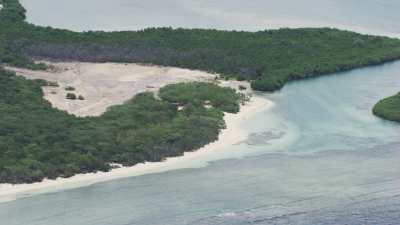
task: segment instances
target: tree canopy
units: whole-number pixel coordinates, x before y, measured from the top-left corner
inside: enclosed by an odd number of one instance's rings
[[[44,65],[35,65],[31,59],[72,60],[94,62],[136,62],[203,70],[222,74],[224,76],[251,81],[254,89],[264,91],[272,91],[280,88],[289,81],[347,70],[354,68],[382,63],[400,58],[400,40],[384,37],[358,34],[354,32],[328,28],[310,28],[267,30],[256,32],[226,31],[207,29],[188,29],[152,28],[139,31],[106,32],[98,31],[80,32],[37,26],[25,22],[25,11],[17,0],[3,0],[5,7],[0,13],[0,61],[19,66],[41,69]]]
[[[110,170],[110,163],[118,163],[128,166],[147,161],[161,161],[167,157],[181,155],[186,151],[192,151],[218,139],[219,131],[224,127],[223,112],[237,112],[243,97],[232,89],[219,87],[213,84],[195,83],[169,85],[161,89],[157,97],[150,93],[142,93],[122,105],[112,107],[100,117],[79,118],[53,108],[43,99],[42,86],[51,84],[44,81],[29,81],[0,68],[0,183],[27,183],[39,181],[45,178],[67,177],[80,173]],[[182,67],[219,73],[224,77],[250,81],[254,89],[265,91],[277,90],[290,80],[306,78],[394,60],[400,58],[400,40],[326,28],[279,29],[255,32],[223,31],[218,30],[157,28],[138,31],[110,32],[78,32],[34,25],[25,21],[25,10],[17,0],[0,0],[4,7],[0,12],[0,63],[33,69],[45,69],[47,65],[34,63],[36,59],[59,60],[73,60],[89,62],[133,62]],[[398,95],[378,104],[375,111],[377,115],[396,115]],[[204,107],[208,104],[213,107]]]
[[[386,98],[380,101],[374,106],[373,111],[375,115],[385,119],[393,121],[400,122],[400,93],[397,94],[391,97]]]
[[[179,105],[186,106],[180,112],[177,105],[166,99],[161,94],[161,100],[156,99],[152,93],[143,93],[122,105],[112,107],[100,117],[79,118],[53,108],[48,102],[43,99],[42,86],[48,83],[43,81],[30,81],[4,70],[0,70],[0,183],[28,183],[42,180],[44,178],[68,177],[78,173],[83,173],[99,171],[109,171],[111,162],[128,166],[147,161],[161,161],[167,157],[181,155],[186,151],[195,150],[213,141],[217,140],[220,130],[224,128],[223,111],[238,112],[241,96],[231,89],[220,87],[214,84],[191,83],[186,85],[186,92],[196,92],[198,87],[203,87],[201,91],[207,92],[207,96],[201,95],[192,95],[190,102],[214,101],[218,99],[213,108],[206,108],[201,104],[191,104],[184,99],[174,99]],[[168,85],[162,89],[164,93],[174,93],[182,88],[182,84]]]

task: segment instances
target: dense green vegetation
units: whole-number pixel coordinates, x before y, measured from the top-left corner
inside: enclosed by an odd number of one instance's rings
[[[26,17],[25,16],[26,11],[17,0],[0,0],[0,4],[3,4],[3,8],[0,15],[1,23],[9,24],[13,24],[17,22],[24,22],[24,21]]]
[[[194,83],[186,85],[185,89],[190,92],[196,91],[198,87],[207,85],[207,95],[192,96],[191,102],[201,104],[192,104],[180,98],[172,100],[179,105],[163,99],[158,100],[150,93],[140,94],[124,105],[112,107],[100,117],[86,118],[77,118],[64,112],[52,108],[50,104],[44,100],[41,88],[47,82],[39,81],[28,81],[12,73],[0,69],[0,182],[15,183],[26,183],[39,181],[45,177],[54,178],[61,176],[66,177],[79,173],[93,172],[98,170],[105,171],[110,169],[109,163],[120,163],[124,165],[132,165],[146,161],[160,161],[167,157],[180,155],[184,152],[196,149],[216,140],[220,131],[224,126],[223,111],[238,111],[240,96],[231,89],[222,88],[212,84],[206,84]],[[176,89],[181,89],[181,85],[170,85],[162,89],[162,93],[176,93]],[[212,108],[208,109],[202,106],[206,100],[214,103],[214,99],[218,99]],[[185,106],[183,110],[177,111],[177,105]]]
[[[136,62],[183,67],[220,73],[225,76],[252,81],[252,87],[257,90],[270,91],[279,89],[288,81],[351,69],[357,67],[376,64],[400,58],[400,40],[354,33],[335,29],[321,28],[288,29],[270,30],[255,32],[245,32],[191,29],[174,29],[168,28],[148,29],[134,32],[78,32],[37,26],[24,22],[24,9],[19,5],[17,0],[3,0],[6,7],[4,11],[0,13],[0,38],[3,48],[0,59],[4,62],[20,66],[26,66],[40,69],[43,65],[33,65],[30,59],[72,60],[100,62],[106,61],[123,62]]]
[[[196,83],[172,85],[162,88],[162,96],[155,98],[152,93],[142,93],[124,105],[112,107],[100,117],[78,118],[53,108],[47,101],[43,100],[42,86],[58,86],[57,83],[42,81],[29,81],[5,70],[0,68],[0,183],[28,183],[40,181],[44,178],[68,177],[78,173],[101,171],[109,171],[111,162],[128,166],[147,161],[161,161],[167,157],[180,155],[187,151],[195,150],[217,139],[220,131],[224,127],[223,112],[237,112],[243,97],[231,89],[219,87],[213,84]],[[47,38],[33,37],[28,33],[50,37],[53,29],[36,27],[25,23],[24,11],[17,1],[3,0],[5,7],[0,13],[0,56],[1,62],[33,69],[44,69],[44,65],[36,65],[24,50],[28,46],[42,42]],[[77,96],[71,92],[65,98],[84,100],[84,96]],[[208,102],[212,102],[213,108],[203,107]],[[190,93],[197,93],[190,96],[190,101],[184,96]],[[75,91],[74,87],[67,87],[67,91]],[[175,99],[171,98],[170,93],[176,93]],[[53,30],[57,33],[63,31]],[[182,111],[177,109],[183,107]]]
[[[400,93],[398,93],[398,94],[388,98],[384,99],[377,103],[373,109],[373,112],[375,115],[388,120],[400,122]]]
[[[237,113],[240,109],[237,103],[238,97],[241,102],[245,101],[246,96],[240,94],[236,95],[234,90],[230,88],[222,88],[218,86],[212,84],[206,83],[179,83],[181,84],[168,85],[165,87],[160,89],[159,96],[163,99],[169,102],[174,103],[182,103],[186,105],[188,104],[196,106],[200,106],[205,104],[209,102],[210,105],[216,108],[219,108],[227,112],[233,113]],[[170,88],[172,86],[175,88]]]
[[[244,97],[227,88],[223,88],[210,84],[195,83],[170,85],[161,89],[158,98],[150,93],[142,93],[123,105],[112,107],[100,117],[78,118],[53,108],[43,97],[41,86],[58,84],[41,81],[28,81],[0,68],[0,183],[27,183],[39,181],[45,178],[67,177],[80,173],[110,170],[110,162],[131,165],[146,161],[160,161],[169,156],[177,156],[200,147],[217,139],[219,131],[224,127],[223,112],[237,112]],[[191,68],[220,73],[224,76],[251,81],[254,89],[266,91],[277,90],[290,80],[315,76],[388,61],[400,58],[400,41],[396,39],[357,34],[353,32],[325,28],[317,29],[285,29],[255,32],[220,31],[215,30],[158,28],[132,32],[77,32],[33,25],[25,22],[25,10],[17,0],[0,0],[4,7],[0,12],[0,64],[6,64],[34,69],[45,69],[45,64],[34,64],[35,59],[88,61],[93,62],[135,62]]]

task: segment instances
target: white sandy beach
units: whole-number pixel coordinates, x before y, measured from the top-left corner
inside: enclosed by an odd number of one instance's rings
[[[210,153],[233,145],[243,141],[248,137],[248,133],[242,128],[244,122],[258,112],[265,110],[269,107],[272,107],[273,103],[262,97],[255,95],[251,99],[246,105],[242,106],[240,112],[236,114],[225,113],[226,128],[219,135],[219,140],[193,152],[188,152],[180,157],[168,158],[163,162],[139,164],[135,166],[118,168],[106,173],[102,172],[76,175],[70,178],[59,178],[56,180],[45,180],[39,183],[14,185],[6,184],[0,184],[0,202],[16,200],[15,199],[32,195],[92,185],[92,184],[121,178],[161,172],[169,170],[188,167],[187,162],[195,162]],[[232,81],[222,81],[221,86],[236,86],[243,83]],[[99,113],[96,108],[93,113]]]

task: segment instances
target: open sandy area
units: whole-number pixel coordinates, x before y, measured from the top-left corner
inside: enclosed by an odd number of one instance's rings
[[[7,67],[7,69],[15,71],[18,75],[23,76],[29,79],[41,79],[57,83],[60,87],[44,87],[45,98],[56,108],[66,111],[77,116],[98,116],[105,112],[109,106],[121,104],[130,99],[137,94],[146,91],[156,91],[160,88],[168,84],[196,81],[214,81],[217,75],[204,72],[170,67],[146,66],[137,64],[105,63],[86,63],[70,62],[68,63],[50,63],[55,68],[50,71],[33,71],[24,69]],[[74,93],[77,97],[80,95],[84,97],[84,100],[66,100],[66,93]],[[72,87],[76,90],[70,91],[64,90],[68,87]]]

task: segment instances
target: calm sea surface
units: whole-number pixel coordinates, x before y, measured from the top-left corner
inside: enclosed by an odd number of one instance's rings
[[[400,19],[400,1],[395,0],[267,0],[162,0],[58,0],[20,0],[28,10],[28,19],[33,23],[71,29],[79,31],[86,30],[134,30],[152,27],[216,28],[221,29],[250,30],[250,31],[284,27],[301,27],[308,26],[318,27],[322,26],[348,29],[366,33],[400,36],[400,27],[398,23]]]
[[[350,224],[354,225],[377,224],[400,224],[400,125],[378,119],[371,114],[371,108],[380,99],[400,91],[400,61],[314,79],[292,82],[281,91],[263,96],[275,102],[275,106],[254,116],[243,128],[250,132],[247,142],[212,153],[197,161],[188,161],[182,168],[160,173],[117,180],[80,188],[31,196],[8,202],[0,203],[0,225],[11,225],[207,225],[279,224],[324,225]],[[346,1],[342,0],[260,1],[223,0],[219,1],[149,0],[145,1],[127,0],[106,1],[102,0],[22,0],[28,11],[28,20],[38,24],[55,26],[77,30],[102,29],[112,30],[139,29],[150,26],[196,27],[253,30],[275,27],[302,26],[334,26],[368,33],[400,36],[400,27],[396,24],[400,19],[400,2],[387,0]]]

